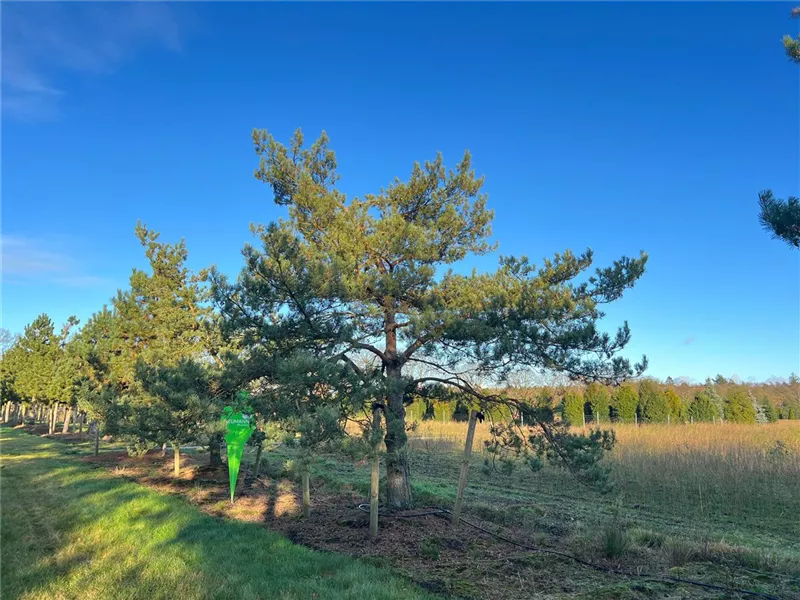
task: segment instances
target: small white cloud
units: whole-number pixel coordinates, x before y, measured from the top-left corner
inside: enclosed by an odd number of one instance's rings
[[[59,102],[65,93],[56,82],[63,71],[98,75],[112,73],[144,47],[154,45],[177,51],[181,46],[181,28],[174,8],[167,4],[151,2],[119,3],[34,3],[10,3],[3,7],[3,110],[10,115],[25,119],[49,119],[57,116]]]
[[[23,236],[3,234],[0,238],[0,255],[2,260],[0,270],[5,283],[46,283],[76,287],[83,287],[113,284],[110,280],[85,273],[63,244],[57,241],[46,242]]]

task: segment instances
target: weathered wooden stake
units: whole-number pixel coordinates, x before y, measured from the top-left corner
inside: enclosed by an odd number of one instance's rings
[[[467,481],[469,467],[478,413],[474,408],[470,414],[464,453],[462,461],[456,499],[452,515],[452,526],[457,527],[460,521],[460,517],[463,503],[463,498]]]
[[[380,442],[376,442],[373,451],[370,487],[370,536],[372,540],[377,539],[378,531],[378,514],[379,492],[379,479],[380,459],[379,450]],[[380,426],[380,408],[377,407],[373,409],[373,427],[377,431]]]
[[[174,475],[179,477],[180,473],[180,448],[179,444],[173,444],[174,454]]]
[[[303,517],[307,520],[310,516],[310,478],[307,466],[302,475],[303,506]]]
[[[263,442],[258,445],[256,458],[255,463],[253,469],[253,477],[254,479],[258,477],[262,458],[263,450]]]

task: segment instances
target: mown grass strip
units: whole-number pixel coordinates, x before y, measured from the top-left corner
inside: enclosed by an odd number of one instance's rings
[[[311,551],[255,524],[216,519],[203,514],[178,497],[164,495],[134,483],[117,479],[103,469],[94,469],[67,453],[62,444],[4,428],[0,432],[3,453],[0,464],[2,572],[0,594],[5,599],[158,599],[265,598],[276,599],[415,599],[430,598],[411,583],[348,557]]]

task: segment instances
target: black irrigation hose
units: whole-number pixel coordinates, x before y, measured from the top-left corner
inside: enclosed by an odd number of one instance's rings
[[[654,581],[681,583],[718,591],[738,593],[742,595],[762,598],[766,600],[782,600],[778,597],[754,591],[706,583],[694,580],[664,575],[654,575],[633,573],[602,566],[579,558],[570,554],[562,552],[529,545],[510,539],[460,517],[460,521],[503,542],[534,552],[554,555],[571,560],[589,568],[606,573],[634,578],[639,578]],[[396,518],[410,518],[426,516],[436,516],[444,518],[444,515],[453,515],[449,509],[436,508],[428,511],[417,513],[398,515],[379,513],[380,516]],[[369,512],[369,504],[364,503],[356,507],[363,512]]]

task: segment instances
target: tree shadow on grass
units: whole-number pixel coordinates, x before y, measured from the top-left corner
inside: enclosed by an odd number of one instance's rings
[[[17,432],[3,436],[2,513],[3,574],[1,591],[3,598],[282,598],[423,598],[423,594],[409,583],[341,555],[321,553],[292,544],[287,539],[256,524],[219,519],[200,513],[181,497],[165,495],[81,463],[77,458],[66,456],[45,440]]]

